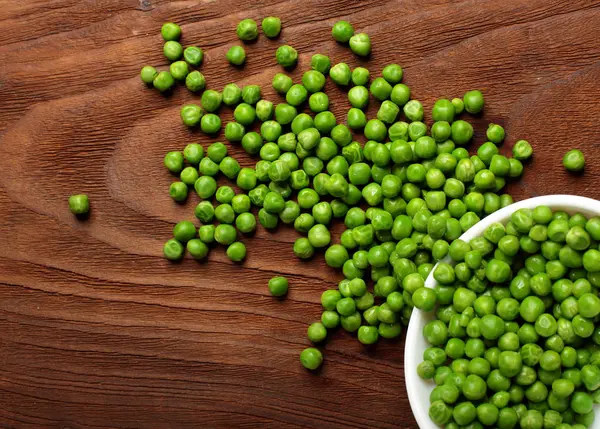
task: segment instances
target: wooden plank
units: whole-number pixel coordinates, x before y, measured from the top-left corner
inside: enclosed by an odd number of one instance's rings
[[[210,88],[218,89],[230,82],[261,84],[266,99],[282,102],[269,85],[278,68],[273,53],[282,42],[297,47],[301,63],[290,75],[298,82],[313,53],[324,53],[353,67],[366,63],[374,76],[388,63],[397,62],[405,68],[405,81],[429,113],[436,98],[461,96],[468,89],[481,88],[486,96],[485,114],[474,119],[477,134],[471,152],[482,142],[488,121],[505,125],[508,137],[501,151],[508,153],[516,140],[526,137],[537,151],[521,182],[508,186],[515,199],[560,192],[600,198],[597,118],[600,113],[600,4],[596,1],[523,0],[407,1],[318,2],[280,1],[115,1],[3,1],[0,16],[0,237],[0,349],[0,427],[101,428],[265,427],[400,428],[415,427],[406,395],[403,372],[403,338],[365,349],[352,335],[337,331],[324,346],[325,362],[319,374],[310,374],[298,364],[298,353],[307,345],[306,326],[320,316],[320,292],[337,284],[342,275],[326,266],[320,253],[309,264],[295,259],[290,246],[299,234],[285,226],[244,238],[250,252],[244,265],[231,265],[221,248],[212,251],[206,264],[187,259],[176,265],[162,259],[162,245],[179,219],[193,219],[194,195],[183,205],[174,204],[166,192],[173,178],[162,167],[163,154],[196,140],[205,146],[224,137],[209,138],[180,125],[180,106],[200,99],[180,87],[169,97],[143,87],[137,75],[142,64],[166,68],[159,28],[166,19],[181,23],[184,43],[205,48],[205,63],[201,67]],[[278,41],[263,38],[247,46],[248,63],[242,70],[229,67],[223,55],[236,40],[235,25],[241,18],[280,15],[284,29]],[[367,63],[330,39],[331,24],[344,17],[373,39],[373,54]],[[66,196],[81,191],[91,196],[93,210],[89,221],[79,222],[66,210]],[[562,168],[562,154],[573,146],[584,150],[588,159],[584,175],[571,175]],[[287,300],[272,299],[265,288],[269,278],[279,273],[289,276],[291,287]],[[344,92],[328,81],[326,88],[336,117],[343,122],[349,105]],[[255,163],[237,145],[229,151],[248,167]],[[224,123],[232,118],[231,109],[220,110]],[[374,116],[378,106],[372,101],[367,114]],[[334,222],[335,237],[342,229],[341,221]]]

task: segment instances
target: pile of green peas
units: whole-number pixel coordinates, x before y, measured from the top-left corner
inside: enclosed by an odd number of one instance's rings
[[[163,248],[166,258],[176,260],[183,258],[186,249],[196,259],[206,258],[214,242],[228,246],[227,255],[234,261],[243,261],[247,250],[238,237],[254,232],[258,225],[272,231],[281,223],[291,226],[301,235],[292,246],[297,258],[308,260],[321,251],[328,266],[342,271],[344,278],[335,289],[324,291],[321,300],[324,310],[319,321],[308,326],[308,339],[315,344],[325,341],[328,330],[340,327],[355,334],[364,345],[399,336],[414,307],[426,308],[431,300],[427,291],[414,295],[450,244],[483,217],[512,203],[511,196],[501,193],[507,181],[521,177],[524,163],[534,151],[525,139],[514,144],[511,157],[499,153],[506,133],[500,124],[490,124],[485,133],[487,140],[472,156],[466,148],[476,132],[464,116],[481,112],[485,103],[481,91],[467,91],[462,98],[437,100],[428,115],[422,103],[411,97],[411,90],[403,81],[403,68],[397,64],[386,65],[377,77],[364,67],[351,68],[345,63],[332,64],[328,55],[314,54],[299,83],[283,72],[274,75],[271,86],[282,98],[279,103],[263,99],[260,86],[227,84],[222,91],[204,90],[200,105],[188,104],[181,109],[181,119],[186,126],[199,126],[207,134],[218,134],[222,125],[218,113],[223,104],[232,109],[234,119],[224,125],[224,137],[233,145],[238,145],[257,161],[253,168],[241,168],[239,162],[228,154],[227,146],[217,141],[205,150],[197,142],[165,156],[165,167],[180,179],[170,184],[170,196],[177,202],[185,202],[191,187],[200,198],[194,213],[201,225],[198,229],[190,220],[176,225],[173,236]],[[324,88],[328,75],[336,85],[348,89],[348,114],[345,123],[337,121]],[[336,41],[347,43],[358,55],[368,55],[363,35],[357,38],[350,23],[340,22],[331,30]],[[317,369],[324,359],[318,348],[310,347],[303,352],[300,360],[307,369]],[[285,45],[278,48],[277,60],[285,68],[296,64],[297,52]],[[286,278],[269,281],[269,290],[273,296],[285,296],[289,288]],[[242,21],[237,32],[242,40],[253,40],[256,22]],[[346,228],[339,238],[332,237],[330,226],[342,221]],[[216,185],[219,173],[236,182],[236,188]],[[365,109],[372,102],[380,104],[376,116],[368,119]],[[363,133],[368,142],[361,144],[355,138],[355,133]]]
[[[202,92],[206,87],[206,79],[200,71],[190,69],[202,65],[204,54],[202,49],[195,46],[189,46],[184,49],[180,42],[182,31],[180,26],[172,22],[166,22],[161,29],[161,34],[164,40],[163,52],[165,56],[171,63],[168,71],[158,71],[152,66],[145,66],[141,69],[140,76],[142,82],[149,86],[152,86],[161,92],[169,92],[177,82],[185,83],[188,90],[195,93]],[[256,40],[258,36],[258,24],[252,19],[244,19],[238,23],[236,30],[237,38],[246,43]],[[289,46],[285,45],[277,49],[276,60],[285,67],[295,65],[298,55],[296,50]],[[270,16],[263,19],[261,24],[264,34],[269,38],[277,38],[281,31],[281,21],[279,17]],[[226,58],[231,65],[240,66],[246,62],[246,53],[244,47],[239,45],[234,45],[226,52]],[[188,110],[188,119],[197,118],[198,123],[204,112],[193,104]],[[216,120],[211,114],[204,122],[210,122],[207,128],[218,131],[221,127],[216,127]]]
[[[168,71],[158,71],[153,67],[148,65],[141,68],[140,77],[142,82],[149,86],[152,86],[160,92],[168,92],[173,88],[176,82],[184,83],[191,92],[199,92],[205,90],[206,82],[204,75],[200,71],[191,69],[201,65],[204,58],[204,53],[201,48],[194,46],[189,46],[184,49],[180,42],[182,31],[180,26],[172,22],[166,22],[161,29],[161,34],[165,42],[163,46],[163,51],[164,55],[171,63]]]
[[[438,425],[451,429],[463,427],[496,427],[502,429],[587,428],[594,422],[593,403],[600,403],[600,299],[598,295],[600,284],[600,217],[588,218],[578,213],[571,215],[542,206],[514,211],[507,224],[493,223],[482,235],[468,242],[458,239],[439,247],[436,260],[449,256],[452,263],[440,262],[432,272],[437,284],[433,289],[406,283],[403,292],[410,294],[414,306],[424,311],[436,311],[437,318],[424,326],[423,335],[432,346],[425,350],[417,371],[422,378],[433,380],[436,385],[430,396],[429,416]]]

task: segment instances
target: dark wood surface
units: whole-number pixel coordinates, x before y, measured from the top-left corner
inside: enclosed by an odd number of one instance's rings
[[[175,265],[162,259],[162,247],[176,221],[193,218],[194,195],[183,208],[170,201],[167,190],[172,178],[161,165],[164,153],[196,140],[207,146],[212,140],[184,128],[179,119],[179,106],[198,98],[180,86],[170,98],[143,87],[137,72],[145,64],[166,67],[159,29],[168,19],[182,24],[184,44],[204,47],[207,56],[201,68],[210,88],[219,89],[230,81],[262,84],[267,99],[278,100],[269,84],[278,69],[274,59],[275,47],[285,42],[299,49],[300,63],[292,74],[297,81],[315,52],[352,65],[368,64],[331,39],[330,28],[341,17],[372,36],[373,53],[367,67],[376,75],[386,63],[397,62],[405,68],[405,81],[429,112],[435,98],[460,96],[469,89],[482,88],[486,98],[485,115],[476,119],[477,135],[472,150],[483,141],[483,131],[489,121],[505,125],[508,137],[502,150],[507,152],[517,139],[527,138],[537,151],[521,182],[508,188],[516,199],[561,192],[599,198],[600,154],[600,3],[596,1],[523,0],[297,1],[20,0],[0,0],[0,317],[0,427],[101,428],[265,427],[400,428],[415,427],[406,395],[403,372],[403,338],[365,349],[352,335],[336,332],[324,347],[325,362],[319,374],[307,373],[298,362],[299,352],[308,345],[305,327],[320,316],[319,293],[335,285],[342,275],[326,267],[320,256],[308,264],[294,259],[290,245],[297,233],[287,227],[270,234],[261,229],[247,241],[250,255],[242,266],[230,264],[221,248],[213,251],[205,265],[189,259]],[[281,16],[284,28],[279,41],[268,40],[261,34],[258,42],[247,47],[248,61],[241,71],[228,66],[223,55],[236,40],[235,24],[246,16],[258,19],[268,15]],[[90,219],[81,223],[68,212],[66,198],[81,191],[90,194],[93,210]],[[572,147],[580,147],[588,157],[585,174],[576,177],[562,169],[562,154]],[[288,299],[280,301],[267,296],[266,281],[278,272],[289,276],[291,287]],[[342,120],[348,106],[344,93],[327,83],[335,114]],[[248,166],[253,162],[236,147],[231,149]],[[231,119],[230,109],[221,110],[224,121]]]

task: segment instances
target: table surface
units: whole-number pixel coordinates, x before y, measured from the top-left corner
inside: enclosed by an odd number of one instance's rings
[[[185,128],[178,119],[180,106],[200,99],[180,86],[168,98],[142,85],[137,74],[142,65],[168,66],[162,54],[161,23],[171,20],[183,25],[183,44],[201,46],[206,53],[202,69],[210,88],[220,89],[225,83],[262,84],[266,99],[279,100],[269,85],[273,75],[281,71],[274,60],[275,47],[286,42],[300,51],[299,67],[291,74],[298,81],[313,53],[322,52],[353,67],[366,64],[374,75],[390,61],[404,66],[406,82],[429,112],[435,98],[460,96],[469,89],[482,88],[486,98],[485,115],[474,119],[477,132],[473,150],[482,142],[487,122],[501,123],[507,130],[506,153],[517,139],[526,138],[536,150],[522,181],[508,187],[516,199],[552,193],[570,193],[599,198],[600,3],[596,1],[525,0],[295,1],[21,0],[0,2],[0,243],[0,423],[1,427],[104,428],[260,427],[415,428],[406,394],[403,372],[403,338],[364,348],[353,335],[336,331],[323,347],[325,362],[319,374],[308,373],[298,362],[299,352],[308,345],[306,326],[320,317],[320,293],[340,280],[341,274],[325,266],[321,254],[308,264],[295,259],[290,245],[298,235],[289,227],[272,233],[259,229],[254,238],[246,239],[250,252],[244,265],[230,264],[221,248],[212,251],[207,264],[187,259],[175,265],[162,258],[162,245],[178,220],[193,219],[194,196],[182,207],[168,198],[168,185],[173,179],[161,164],[164,154],[197,140],[206,146],[214,140]],[[263,37],[247,47],[248,61],[242,70],[227,65],[224,52],[237,41],[234,26],[245,17],[260,19],[268,14],[282,17],[283,31],[278,41]],[[368,63],[331,39],[331,25],[343,17],[371,36],[374,50]],[[93,209],[89,220],[77,221],[66,208],[68,194],[89,193]],[[577,146],[588,156],[585,175],[568,174],[562,167],[562,154]],[[287,275],[292,286],[286,300],[270,298],[265,283],[275,274]],[[341,122],[349,106],[344,92],[327,83],[333,110]],[[230,149],[248,167],[254,162],[236,147]],[[231,120],[231,109],[224,108],[221,117]]]

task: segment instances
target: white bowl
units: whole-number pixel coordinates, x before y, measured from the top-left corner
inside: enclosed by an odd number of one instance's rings
[[[415,418],[420,429],[438,429],[437,425],[432,422],[428,415],[429,407],[429,396],[435,385],[432,381],[423,380],[417,374],[417,365],[422,362],[424,350],[430,346],[422,335],[423,327],[430,321],[435,319],[435,311],[425,312],[415,309],[412,314],[410,321],[406,338],[404,366],[406,387],[410,404]],[[517,210],[523,208],[532,209],[543,204],[555,210],[562,210],[571,214],[578,212],[590,217],[600,216],[600,201],[584,197],[569,195],[549,195],[529,199],[512,204],[486,217],[471,228],[460,237],[467,242],[476,237],[481,236],[488,226],[496,222],[507,223],[512,213]],[[425,283],[426,287],[434,288],[437,283],[431,273]],[[596,418],[593,429],[600,429],[600,418]],[[600,411],[600,406],[595,406],[595,412]],[[446,258],[443,262],[449,262],[450,258]]]

